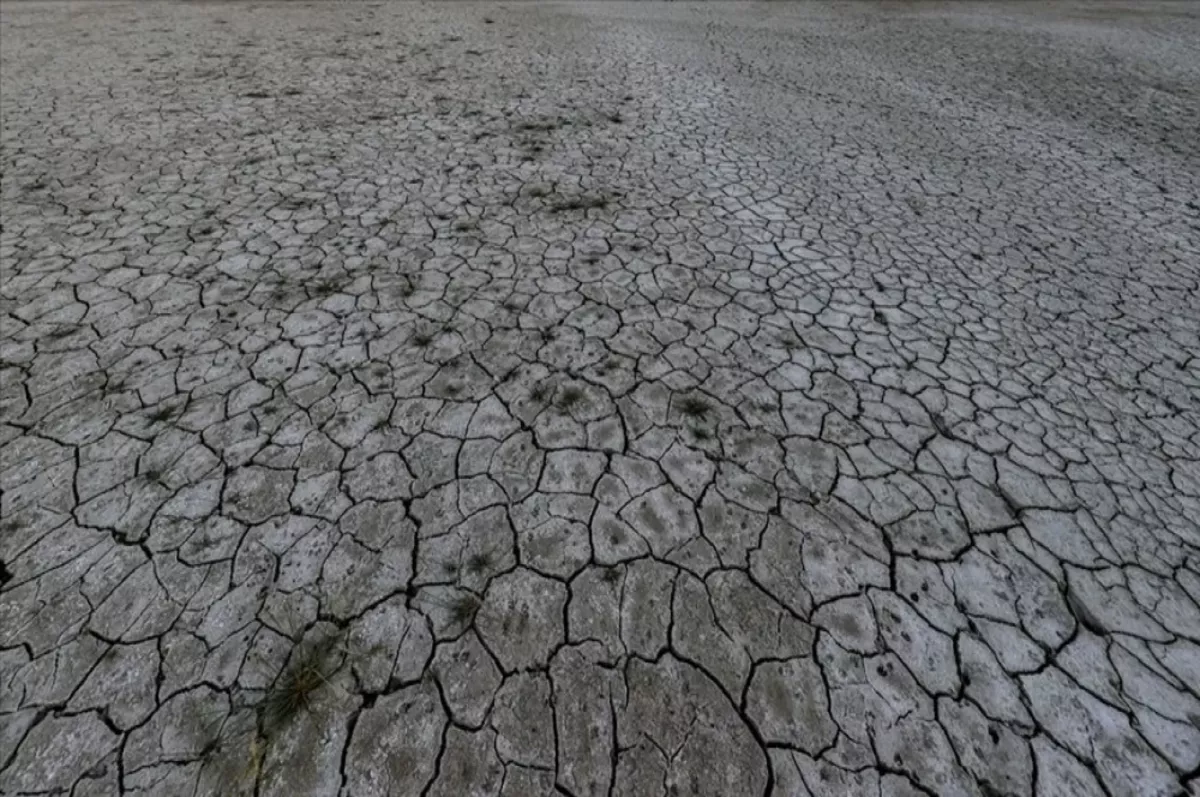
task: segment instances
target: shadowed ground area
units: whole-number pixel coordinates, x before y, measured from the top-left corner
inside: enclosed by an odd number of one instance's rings
[[[0,234],[0,793],[191,795],[805,796],[1148,797],[1197,793],[1200,742],[1200,7],[1187,3],[1016,4],[107,2],[0,4],[2,227]]]

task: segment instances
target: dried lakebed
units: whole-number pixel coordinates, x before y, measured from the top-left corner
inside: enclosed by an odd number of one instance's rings
[[[1189,4],[446,3],[6,2],[0,5],[0,269],[0,793],[95,795],[799,795],[1131,796],[1195,794],[1200,763],[1200,393],[1200,10]]]

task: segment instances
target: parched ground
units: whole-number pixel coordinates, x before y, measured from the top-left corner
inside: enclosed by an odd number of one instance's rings
[[[1189,4],[592,4],[99,2],[0,5],[0,107],[3,117],[0,331],[0,793],[195,795],[811,796],[1004,795],[1155,797],[1200,792],[1200,6]]]

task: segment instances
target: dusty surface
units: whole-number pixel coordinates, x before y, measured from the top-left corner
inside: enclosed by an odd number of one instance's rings
[[[660,5],[85,3],[0,5],[3,133],[0,612],[0,793],[184,795],[978,795],[1169,795],[1196,790],[1200,755],[1200,137],[1200,11],[1193,5]]]

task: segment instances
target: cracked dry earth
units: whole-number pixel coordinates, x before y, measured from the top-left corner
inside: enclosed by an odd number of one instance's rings
[[[0,424],[0,793],[93,795],[951,795],[1195,795],[1200,761],[1200,113],[1200,10],[1185,5],[583,5],[91,3],[2,5],[3,258]]]

